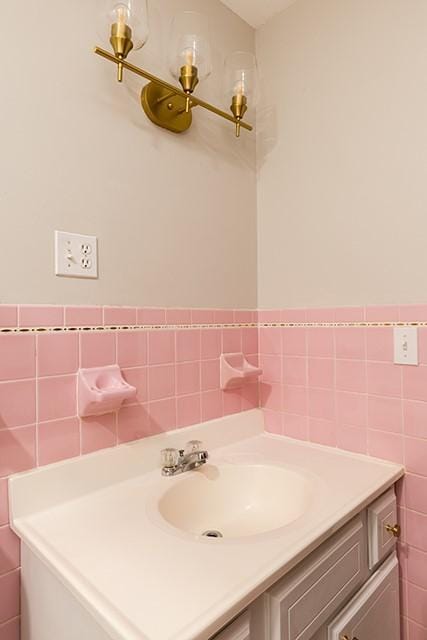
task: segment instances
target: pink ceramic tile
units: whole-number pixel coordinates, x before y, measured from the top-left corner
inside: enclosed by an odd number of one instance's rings
[[[20,543],[19,539],[12,531],[9,526],[0,527],[0,575],[18,568],[20,563]]]
[[[0,380],[6,381],[34,377],[36,368],[35,363],[35,336],[28,334],[0,334]]]
[[[232,310],[226,309],[217,309],[215,310],[214,311],[214,320],[215,324],[232,324],[234,321],[234,314]]]
[[[383,431],[388,431],[397,433],[401,433],[403,428],[402,421],[402,406],[400,398],[393,398],[377,396],[368,396],[368,426],[372,429],[379,429]]]
[[[385,306],[368,306],[365,311],[366,317],[366,322],[397,322],[399,319],[399,307],[395,305],[387,305]]]
[[[116,335],[112,332],[91,332],[80,334],[81,366],[84,368],[89,368],[105,366],[115,364],[116,360]]]
[[[427,636],[427,627],[421,626],[417,624],[411,620],[408,620],[408,634],[407,638],[403,637],[402,640],[426,640]]]
[[[117,442],[116,425],[116,414],[108,414],[108,415],[85,418],[81,420],[81,432],[82,454],[90,453],[98,450],[115,446]]]
[[[427,327],[418,327],[418,346],[419,364],[427,364]]]
[[[238,324],[248,324],[253,322],[253,311],[247,310],[234,310],[234,322]]]
[[[342,449],[356,453],[367,454],[367,433],[366,429],[352,426],[340,425],[337,429],[336,435],[337,439],[337,446]]]
[[[280,331],[282,340],[282,354],[288,356],[305,356],[307,352],[307,330],[304,328],[285,328]],[[259,352],[263,352],[261,347]],[[278,331],[277,329],[273,331]]]
[[[103,311],[104,321],[104,326],[131,326],[136,325],[137,321],[137,312],[136,308],[130,307],[104,307]]]
[[[367,362],[368,394],[395,397],[401,397],[401,371],[398,366],[390,363],[378,363]]]
[[[308,418],[305,416],[294,415],[285,413],[283,415],[283,434],[286,436],[303,441],[307,441],[309,436]]]
[[[313,418],[319,418],[324,420],[333,421],[335,418],[335,409],[334,392],[330,390],[309,388],[308,393],[308,409],[309,407],[308,415]]]
[[[344,425],[359,427],[366,427],[367,423],[367,396],[362,394],[338,391],[336,394],[336,401],[337,423],[339,426]]]
[[[324,327],[320,328],[309,328],[307,331],[307,352],[310,357],[334,357],[334,331],[332,328]]]
[[[140,367],[138,368],[122,369],[122,374],[125,380],[132,386],[136,388],[137,392],[136,398],[125,402],[127,405],[136,404],[142,404],[148,401],[148,375],[149,369],[145,367]]]
[[[154,433],[151,429],[149,414],[146,405],[140,406],[128,406],[124,407],[119,411],[118,416],[117,429],[118,443],[120,444],[141,439],[151,435]]]
[[[200,360],[201,354],[201,330],[193,329],[191,330],[187,330],[177,331],[176,336],[176,362],[184,362]]]
[[[393,336],[393,327],[371,327],[367,329],[367,356],[368,360],[373,361],[393,362],[394,357]]]
[[[18,569],[0,577],[0,624],[9,620],[19,615],[20,603],[20,573]]]
[[[344,391],[360,393],[366,392],[367,383],[366,380],[366,368],[365,361],[349,360],[336,360],[336,389],[340,391]]]
[[[399,320],[402,322],[427,322],[427,304],[423,304],[421,305],[407,305],[399,307]]]
[[[214,309],[191,309],[191,320],[192,324],[214,324]]]
[[[427,600],[427,592],[408,582],[408,614],[410,619],[426,628],[427,626],[427,608],[426,604]]]
[[[166,324],[171,325],[191,325],[191,309],[166,309]]]
[[[307,359],[302,357],[283,356],[283,382],[287,385],[292,385],[305,386],[307,381]]]
[[[334,321],[338,323],[359,322],[363,322],[365,319],[365,309],[362,307],[344,307],[340,308],[336,308],[334,311]]]
[[[13,305],[0,305],[0,328],[13,328],[17,326],[18,320],[18,315],[17,306]]]
[[[311,387],[326,388],[333,389],[335,378],[335,363],[333,359],[323,358],[308,358],[308,385]]]
[[[201,390],[206,391],[218,389],[220,388],[220,366],[218,360],[207,360],[201,362]]]
[[[404,431],[406,435],[408,435],[420,438],[427,438],[427,403],[417,401],[403,400],[403,407]]]
[[[61,306],[44,306],[22,305],[19,308],[19,327],[62,327],[64,324],[64,308]]]
[[[239,390],[233,391],[223,391],[223,401],[224,415],[230,415],[241,412],[242,408],[242,401],[241,394]]]
[[[355,328],[351,327],[340,327],[335,329],[335,346],[336,358],[350,360],[348,359],[364,360],[366,357],[366,333],[364,328],[359,327]]]
[[[119,332],[117,335],[117,358],[118,364],[122,367],[134,367],[147,365],[148,360],[148,335],[146,331],[132,331],[130,332]]]
[[[427,515],[421,514],[417,512],[409,510],[406,510],[406,542],[410,545],[427,553]]]
[[[276,435],[283,435],[283,417],[281,413],[265,409],[264,408],[263,412],[264,418],[265,430],[269,433]]]
[[[0,430],[0,477],[4,477],[19,472],[31,469],[35,466],[35,441],[36,435],[35,426],[30,426],[7,430]]]
[[[255,408],[259,408],[260,404],[259,397],[259,387],[257,383],[250,383],[252,384],[247,384],[241,389],[242,407],[242,411],[250,410]]]
[[[423,552],[409,546],[408,552],[407,563],[408,580],[417,586],[427,590],[427,553]],[[427,598],[426,603],[427,605]]]
[[[405,501],[407,508],[427,515],[427,477],[418,476],[408,473],[405,477]]]
[[[78,456],[80,452],[80,427],[78,418],[68,418],[68,419],[42,423],[38,424],[38,460],[40,465],[43,465]]]
[[[405,463],[408,471],[423,476],[427,476],[427,440],[423,440],[407,437],[405,440]]]
[[[69,306],[65,308],[65,326],[70,327],[86,327],[103,326],[103,311],[102,307],[90,306]]]
[[[281,411],[283,406],[282,392],[282,388],[280,384],[271,384],[263,382],[260,387],[262,407],[263,407],[272,411]]]
[[[20,621],[19,617],[16,617],[0,625],[0,640],[20,640]]]
[[[194,395],[184,396],[177,399],[177,427],[180,428],[200,423],[201,419],[201,401],[199,393]]]
[[[209,329],[201,331],[201,355],[202,359],[210,359],[219,358],[221,354],[221,330],[217,329]]]
[[[176,389],[177,395],[184,395],[198,393],[200,390],[200,362],[192,362],[188,363],[176,364]]]
[[[306,323],[306,309],[285,309],[281,311],[280,317],[280,321],[283,323],[295,324],[302,323]]]
[[[263,324],[277,323],[281,322],[281,312],[277,308],[272,310],[258,310],[258,323]]]
[[[368,454],[375,457],[402,464],[403,462],[403,439],[402,435],[372,430],[368,430]]]
[[[309,418],[309,438],[311,442],[327,446],[336,446],[336,427],[334,422],[327,420]]]
[[[329,323],[334,322],[335,313],[335,309],[331,308],[308,308],[306,311],[306,323]]]
[[[257,354],[259,349],[258,348],[258,328],[243,328],[241,332],[242,338],[242,350],[244,354]]]
[[[0,383],[0,429],[33,424],[36,420],[36,384],[34,379],[32,380],[17,381],[8,383]]]
[[[152,401],[175,396],[175,369],[174,365],[164,365],[162,366],[153,366],[148,369],[148,388],[149,400]]]
[[[77,376],[68,376],[44,378],[40,378],[37,383],[38,391],[38,417],[40,421],[56,420],[62,418],[77,416],[77,398],[76,394],[77,388]]]
[[[222,332],[222,353],[242,353],[242,333],[241,329],[224,329]]]
[[[176,428],[176,404],[175,399],[168,399],[152,403],[149,404],[150,424],[150,432],[154,434],[174,429]]]
[[[282,330],[278,328],[260,328],[259,335],[259,349],[261,354],[268,355],[278,355],[282,352],[282,347],[281,338]],[[296,331],[291,329],[290,331]]]
[[[37,368],[39,376],[48,376],[68,374],[77,372],[79,360],[79,337],[77,333],[45,333],[37,335]]]
[[[137,310],[137,322],[139,325],[154,326],[162,326],[166,324],[166,310],[161,308],[141,308]]]
[[[282,358],[278,355],[272,356],[266,355],[260,356],[260,366],[263,371],[262,380],[266,383],[280,383],[282,374]]]
[[[307,414],[307,389],[303,387],[287,385],[283,385],[283,411],[290,414],[306,416]]]
[[[410,400],[414,400],[427,401],[427,366],[422,365],[417,367],[413,366],[402,367],[403,393],[403,398]]]
[[[9,513],[8,508],[9,510],[8,499],[8,488],[7,479],[2,479],[0,482],[0,526],[7,524],[9,521]]]
[[[207,421],[215,419],[221,417],[223,414],[222,391],[216,390],[214,391],[203,392],[201,395],[201,399],[202,421]]]
[[[148,332],[148,360],[150,365],[157,364],[167,364],[175,362],[175,333],[172,331],[159,331]]]

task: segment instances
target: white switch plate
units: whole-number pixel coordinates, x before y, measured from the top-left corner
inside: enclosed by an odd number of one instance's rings
[[[394,360],[395,364],[412,365],[419,365],[418,348],[418,328],[416,327],[404,326],[406,327],[394,327]]]
[[[55,231],[55,272],[57,276],[61,276],[79,278],[89,278],[94,279],[98,278],[98,262],[97,239],[95,236],[87,236],[59,231]]]

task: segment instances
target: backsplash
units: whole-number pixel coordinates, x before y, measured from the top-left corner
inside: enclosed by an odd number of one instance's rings
[[[402,583],[403,639],[418,640],[427,638],[427,325],[427,305],[328,309],[307,309],[259,311],[260,366],[264,369],[260,392],[267,428],[271,432],[406,464],[408,473],[399,491],[400,516],[403,533],[399,549]],[[393,326],[402,323],[419,324],[419,366],[401,366],[393,364]]]
[[[186,426],[259,406],[257,383],[249,384],[240,390],[220,391],[219,358],[222,352],[244,352],[251,363],[258,364],[258,335],[256,312],[236,310],[144,309],[113,307],[4,306],[0,307],[0,640],[19,640],[19,575],[20,553],[19,542],[8,526],[7,477],[14,473],[131,441],[165,431]],[[137,401],[125,404],[119,412],[99,417],[78,419],[76,408],[76,374],[79,367],[95,367],[118,363],[126,380],[137,388]]]

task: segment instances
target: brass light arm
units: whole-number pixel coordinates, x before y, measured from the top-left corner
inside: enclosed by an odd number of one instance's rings
[[[99,47],[95,47],[94,52],[98,55],[106,59],[139,76],[144,78],[149,81],[160,86],[167,91],[173,96],[177,96],[182,97],[185,101],[189,97],[187,93],[139,67],[132,64],[123,59],[119,59],[113,54]],[[249,131],[253,131],[253,126],[234,117],[212,105],[192,95],[190,106],[200,106],[236,125],[238,125],[242,128]]]

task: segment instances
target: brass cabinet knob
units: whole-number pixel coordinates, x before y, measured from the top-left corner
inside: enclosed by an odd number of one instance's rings
[[[386,531],[391,534],[395,537],[397,538],[400,537],[401,533],[401,529],[400,525],[396,524],[394,525],[386,525]]]

